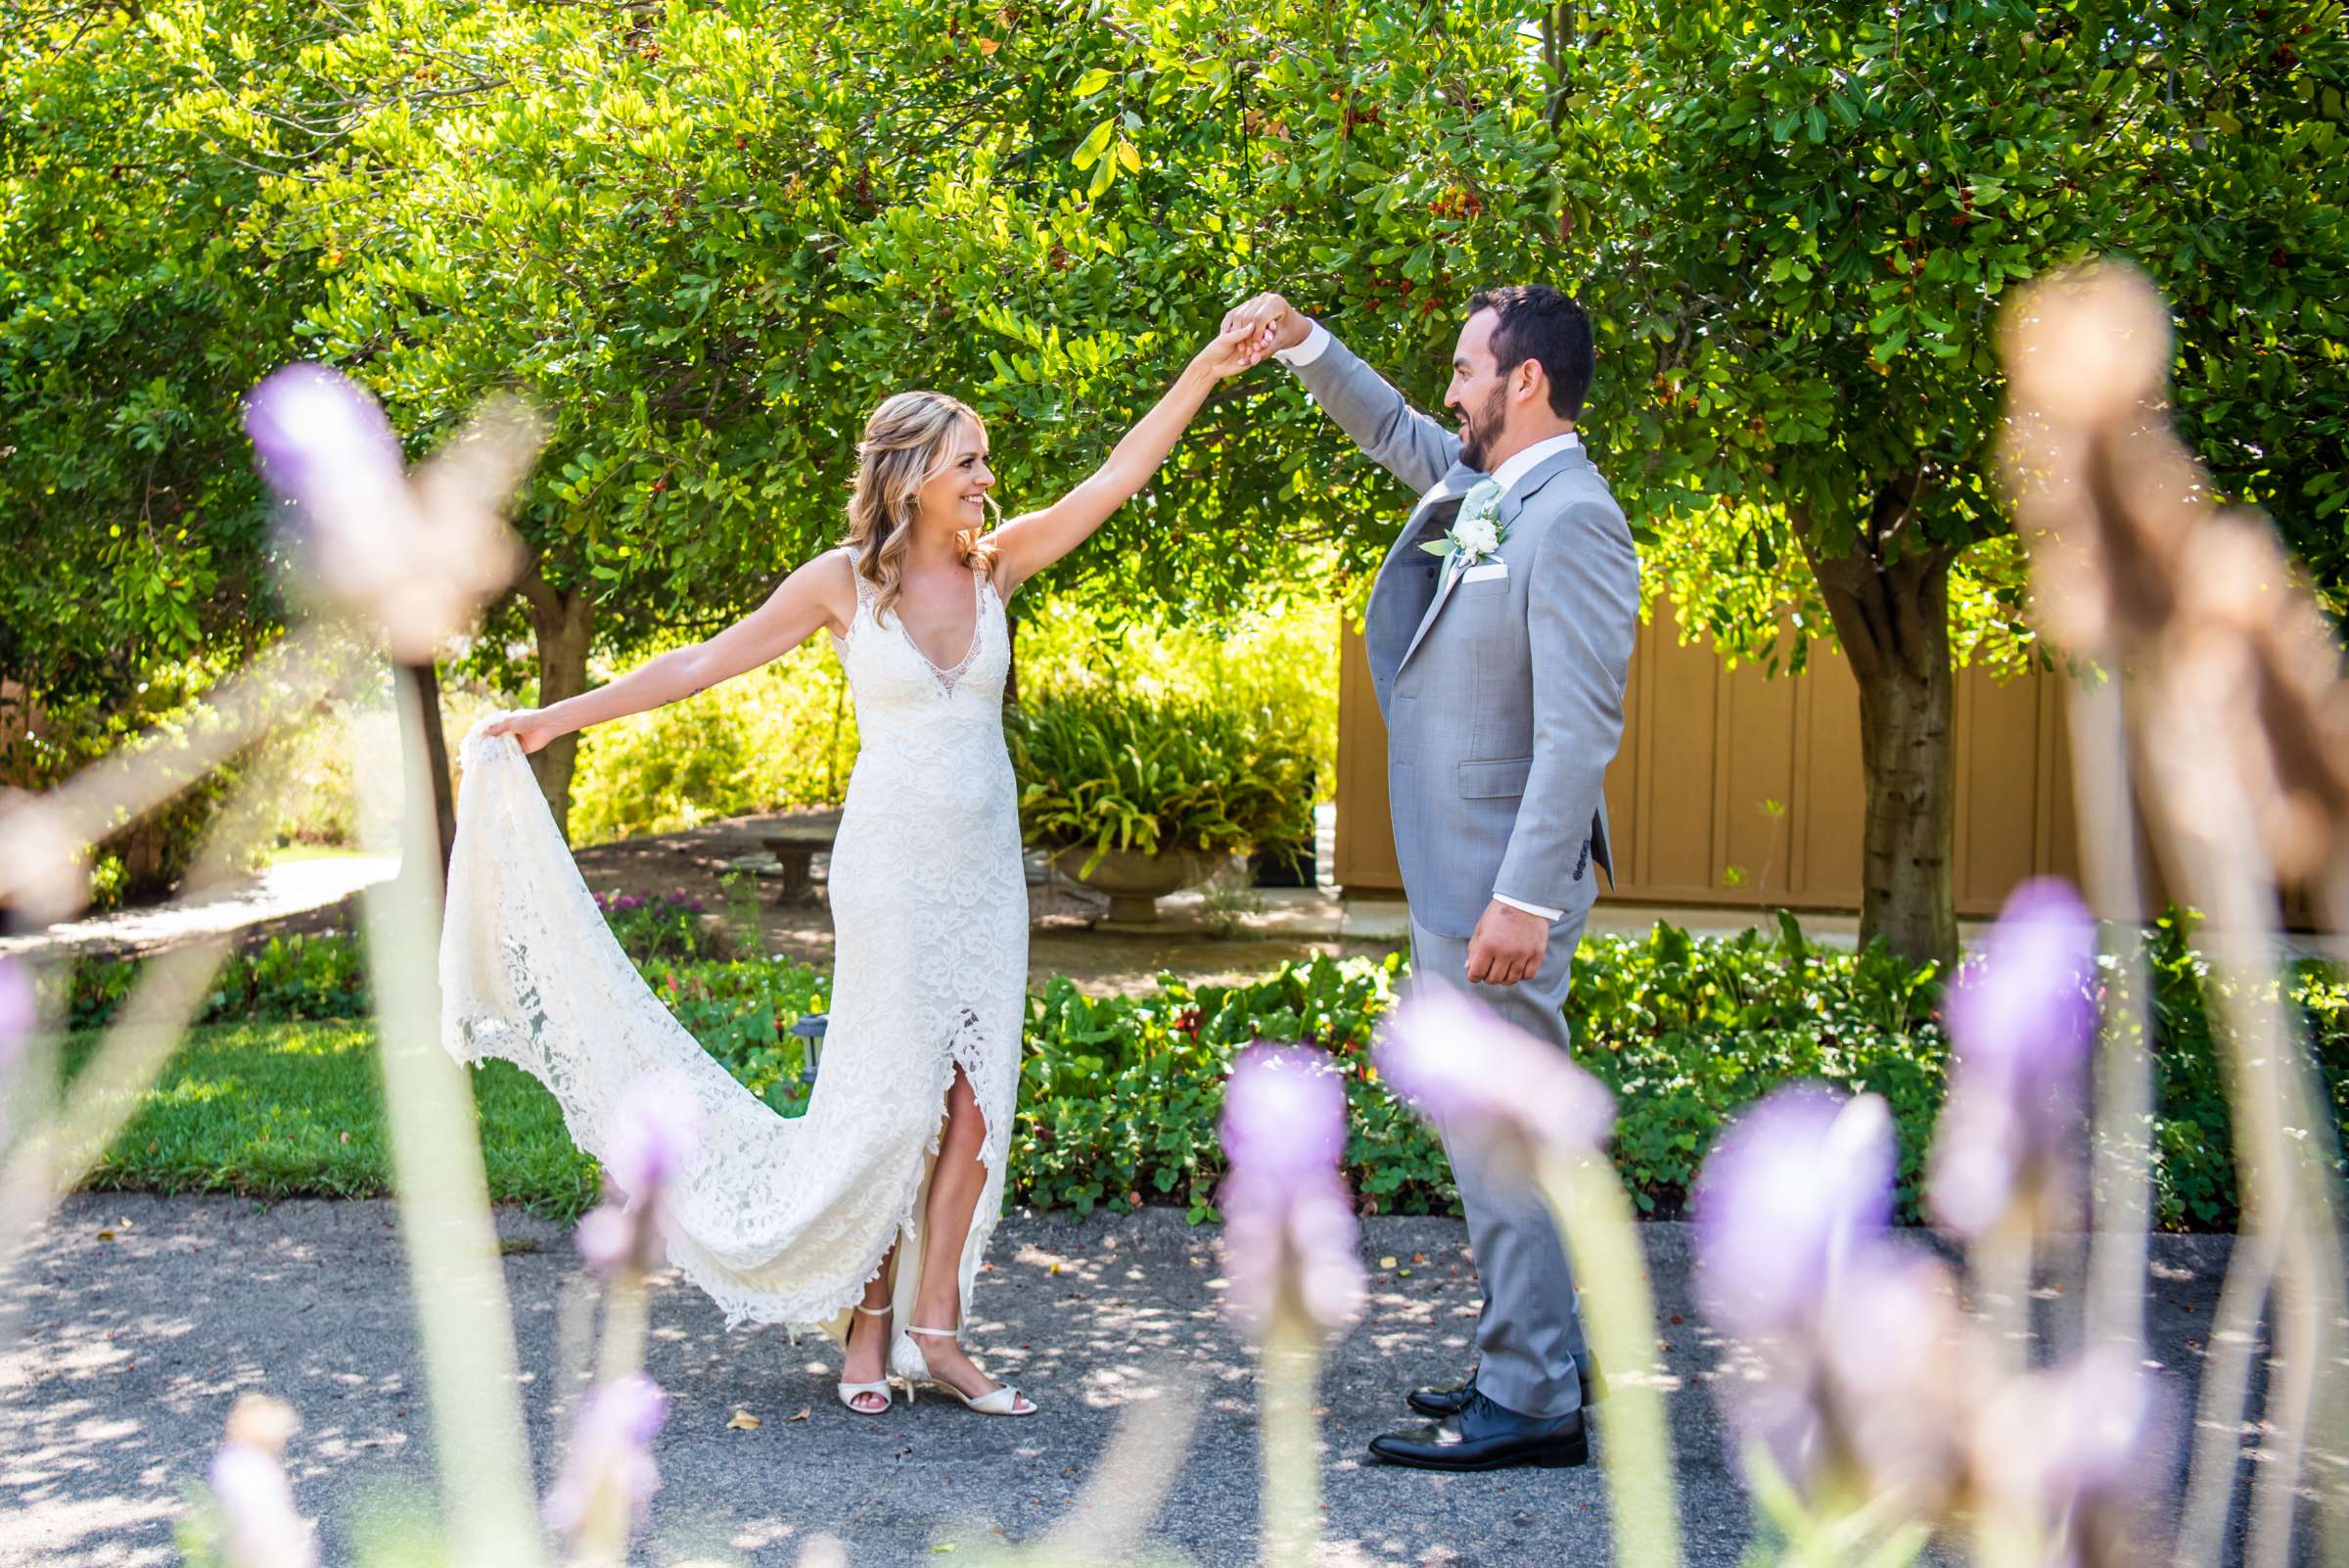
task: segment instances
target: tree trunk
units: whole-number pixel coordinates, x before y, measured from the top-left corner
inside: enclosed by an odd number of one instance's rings
[[[1005,683],[1002,698],[1005,707],[1017,706],[1019,699],[1018,665],[1017,653],[1019,622],[1006,609],[1005,627],[1007,647],[1007,660]]]
[[[439,849],[441,883],[444,888],[455,836],[455,802],[441,718],[437,664],[429,661],[420,664],[397,666],[398,675],[415,684],[419,699],[425,760],[432,784]]]
[[[586,689],[586,664],[593,630],[593,606],[584,589],[559,590],[534,577],[520,585],[531,618],[538,662],[540,708],[579,694]],[[550,743],[528,759],[552,815],[568,842],[568,816],[578,739],[576,731]]]
[[[1865,804],[1861,942],[1880,937],[1899,954],[1950,967],[1958,955],[1954,893],[1954,675],[1949,637],[1948,575],[1957,552],[1948,545],[1918,541],[1896,553],[1887,547],[1912,509],[1920,481],[1911,475],[1878,494],[1865,531],[1839,556],[1821,553],[1797,514],[1811,565],[1859,687]]]

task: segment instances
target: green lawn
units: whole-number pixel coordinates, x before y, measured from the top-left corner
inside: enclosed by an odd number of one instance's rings
[[[138,1113],[83,1184],[89,1188],[179,1193],[231,1192],[266,1198],[300,1196],[356,1197],[388,1194],[391,1171],[372,1027],[358,1023],[238,1023],[192,1029]],[[595,1165],[571,1144],[552,1095],[510,1064],[492,1062],[472,1073],[490,1195],[560,1219],[576,1216],[595,1201],[600,1187]],[[84,1061],[96,1038],[85,1036],[67,1044],[69,1073]]]

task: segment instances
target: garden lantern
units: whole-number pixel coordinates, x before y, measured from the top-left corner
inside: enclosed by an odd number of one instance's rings
[[[822,1041],[828,1024],[828,1014],[816,1013],[802,1017],[791,1025],[788,1033],[804,1041],[801,1079],[811,1093],[819,1070]]]

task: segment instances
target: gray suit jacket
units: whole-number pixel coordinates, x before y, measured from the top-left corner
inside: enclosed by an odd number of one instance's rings
[[[1387,554],[1368,604],[1366,641],[1375,693],[1388,725],[1390,796],[1399,860],[1414,918],[1435,934],[1466,939],[1495,894],[1573,914],[1596,899],[1594,865],[1612,871],[1601,784],[1621,739],[1624,694],[1637,619],[1639,564],[1623,512],[1581,447],[1546,458],[1514,483],[1498,503],[1505,575],[1441,577],[1443,561],[1418,547],[1448,529],[1466,490],[1484,475],[1459,463],[1460,439],[1452,430],[1408,406],[1402,393],[1337,341],[1295,374],[1364,451],[1422,498]]]

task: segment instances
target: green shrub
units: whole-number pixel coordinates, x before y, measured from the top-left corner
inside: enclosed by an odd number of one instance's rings
[[[1677,1214],[1718,1129],[1740,1108],[1779,1084],[1795,1079],[1820,1079],[1850,1092],[1876,1091],[1889,1102],[1899,1134],[1898,1199],[1904,1218],[1914,1219],[1920,1166],[1941,1097],[1948,1043],[1933,1013],[1941,989],[1931,966],[1916,966],[1877,948],[1859,953],[1812,945],[1788,916],[1773,941],[1755,929],[1725,939],[1699,939],[1662,922],[1645,938],[1588,936],[1579,952],[1567,1010],[1580,1061],[1616,1092],[1622,1109],[1616,1154],[1635,1203],[1646,1214]]]
[[[1006,715],[1006,731],[1021,794],[1020,810],[1026,841],[1048,849],[1090,847],[1087,870],[1112,849],[1149,853],[1185,847],[1210,853],[1241,853],[1267,841],[1288,842],[1310,833],[1313,789],[1308,760],[1287,741],[1278,725],[1263,716],[1189,699],[1146,699],[1104,691],[1028,699]]]
[[[2210,1013],[2223,989],[2189,940],[2198,917],[2172,912],[2159,920],[2143,951],[2152,990],[2155,1092],[2159,1112],[2152,1134],[2157,1224],[2174,1229],[2233,1228],[2238,1206],[2224,1063],[2213,1043]],[[2270,1000],[2280,994],[2301,1019],[2318,1071],[2318,1090],[2331,1126],[2302,1133],[2329,1140],[2338,1161],[2342,1129],[2349,1126],[2349,979],[2330,966],[2303,960],[2267,984]],[[2117,972],[2109,984],[2119,991]]]
[[[1339,679],[1339,613],[1334,604],[1320,600],[1269,601],[1228,618],[1180,622],[1132,621],[1105,626],[1080,602],[1061,597],[1032,608],[1019,622],[1017,647],[1021,696],[1101,694],[1202,703],[1231,712],[1261,715],[1277,726],[1281,743],[1310,760],[1320,798],[1331,799],[1334,791]]]
[[[838,805],[855,760],[858,739],[843,672],[821,637],[773,664],[666,709],[592,727],[582,735],[573,786],[572,837],[580,846],[687,827],[706,820],[800,806]],[[1015,627],[1019,691],[1024,699],[1111,694],[1255,715],[1274,727],[1283,748],[1306,758],[1316,791],[1325,799],[1334,787],[1338,665],[1337,613],[1329,604],[1273,602],[1222,622],[1174,625],[1142,621],[1105,628],[1077,606],[1060,601],[1031,602],[1023,594]],[[1310,815],[1300,834],[1310,841]]]
[[[581,736],[574,779],[569,832],[575,846],[602,843],[636,835],[675,831],[709,820],[802,806],[839,803],[858,750],[852,707],[846,700],[845,674],[825,639],[819,638],[760,669],[711,688],[687,701],[592,727]]]

